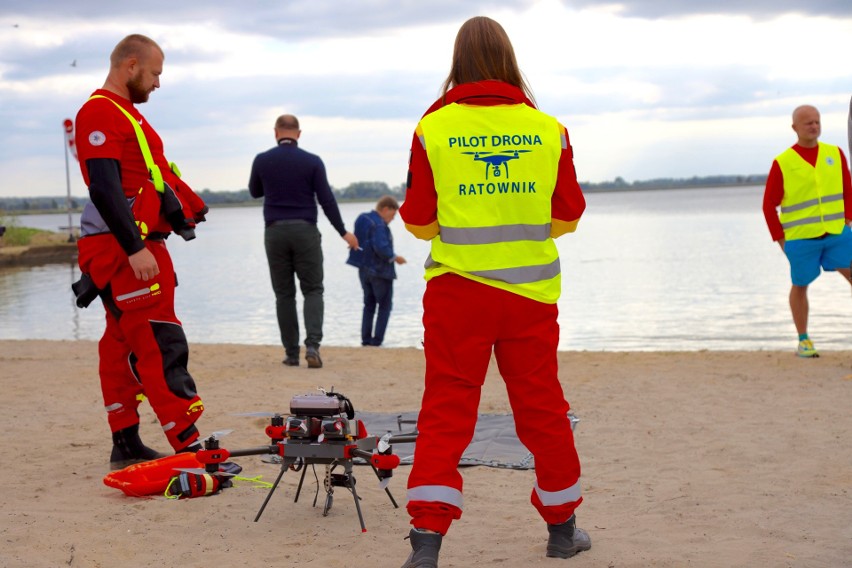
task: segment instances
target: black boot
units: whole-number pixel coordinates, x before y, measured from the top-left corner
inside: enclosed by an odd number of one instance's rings
[[[141,462],[165,457],[166,456],[144,445],[139,436],[139,425],[137,424],[113,433],[113,447],[110,458],[110,466],[112,470],[121,469],[130,465]]]
[[[582,551],[589,550],[591,546],[590,536],[583,530],[575,527],[576,518],[573,514],[566,523],[555,525],[548,524],[549,539],[548,539],[546,556],[556,558],[569,558]]]
[[[421,532],[416,529],[412,529],[409,534],[412,551],[402,568],[437,568],[438,556],[442,541],[442,535],[437,533]]]

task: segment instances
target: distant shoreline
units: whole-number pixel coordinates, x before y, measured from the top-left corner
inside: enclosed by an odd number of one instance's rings
[[[664,179],[658,185],[650,182],[634,182],[634,184],[618,185],[608,183],[600,184],[595,184],[588,182],[579,182],[584,193],[616,193],[645,191],[706,189],[721,189],[739,187],[750,187],[759,186],[765,184],[765,179],[757,179],[757,176],[738,176],[750,178],[743,181],[721,183],[717,181],[700,181],[702,177],[694,183],[678,183],[674,185],[667,185]],[[8,205],[9,201],[19,200],[52,202],[58,200],[64,200],[65,197],[51,197],[25,198],[13,197],[0,198],[0,221],[4,216],[16,216],[59,214],[67,214],[69,209],[52,207],[48,208],[15,208]],[[207,204],[212,208],[237,207],[260,207],[263,203],[259,198],[241,201],[211,202]],[[351,198],[343,198],[337,195],[336,199],[340,203],[367,203],[375,201],[375,197]],[[70,208],[70,212],[78,214],[82,212],[83,206]],[[87,199],[82,197],[74,197],[75,201],[84,205]],[[234,192],[210,192],[214,194],[230,194]]]

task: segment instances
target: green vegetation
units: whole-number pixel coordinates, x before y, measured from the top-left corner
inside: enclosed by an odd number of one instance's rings
[[[607,181],[598,183],[582,182],[580,184],[584,191],[615,191],[657,189],[678,189],[720,187],[765,185],[767,175],[758,173],[757,175],[724,175],[684,178],[662,178],[647,180],[639,180],[629,183],[619,176],[612,181]]]
[[[41,233],[47,233],[49,232],[27,227],[22,227],[18,226],[17,219],[13,217],[6,216],[0,213],[0,226],[5,227],[5,232],[0,239],[0,243],[6,246],[24,246],[29,245],[35,235]]]

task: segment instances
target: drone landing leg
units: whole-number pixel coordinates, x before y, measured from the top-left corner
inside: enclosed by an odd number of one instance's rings
[[[352,470],[352,466],[350,461],[345,468],[347,475],[347,485],[353,496],[362,532],[367,532],[359,501],[360,501],[355,488],[355,479]]]
[[[303,463],[302,471],[295,496],[294,503],[298,501],[303,484],[304,479],[306,474],[307,467],[307,463]]]
[[[388,496],[393,506],[398,509],[399,507],[397,503],[391,493],[389,487],[385,486],[384,490]],[[371,462],[369,464],[373,470],[380,482],[385,481],[380,475],[377,468]]]
[[[254,520],[254,523],[258,521],[265,508],[273,493],[276,489],[280,482],[284,474],[287,470],[292,462],[292,460],[288,461],[285,457],[285,460],[282,464],[280,472],[262,504]]]

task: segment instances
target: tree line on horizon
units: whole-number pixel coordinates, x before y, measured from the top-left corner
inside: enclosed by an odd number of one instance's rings
[[[734,175],[694,176],[690,178],[660,178],[628,182],[621,177],[617,177],[613,180],[596,183],[588,182],[580,182],[582,190],[591,192],[661,189],[678,189],[764,185],[767,175]],[[405,195],[406,183],[391,187],[386,182],[355,182],[342,189],[331,188],[338,201],[374,201],[385,195],[391,195],[402,201]],[[55,211],[66,211],[68,207],[67,198],[63,196],[49,196],[45,197],[0,197],[0,212],[34,212],[47,213]],[[200,197],[209,205],[241,205],[262,202],[252,198],[247,189],[232,191],[213,191],[209,189],[204,189],[199,192]],[[70,210],[79,211],[88,202],[88,198],[72,196],[70,200]]]

